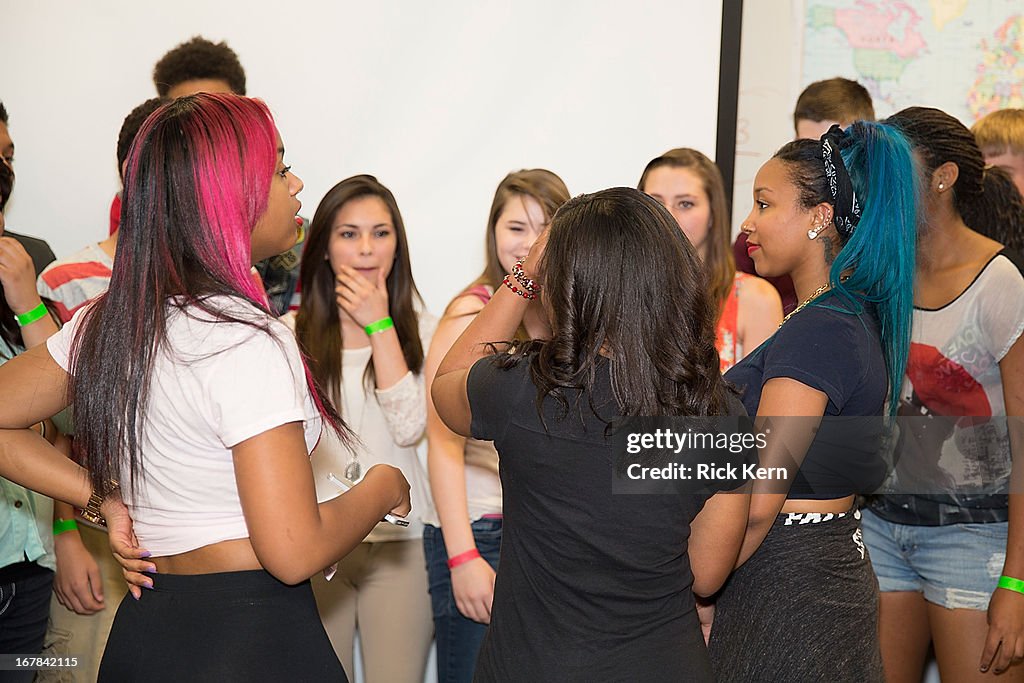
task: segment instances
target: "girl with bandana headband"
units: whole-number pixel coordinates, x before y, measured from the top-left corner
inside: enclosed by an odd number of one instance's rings
[[[744,405],[768,440],[759,453],[762,465],[786,467],[786,482],[755,482],[745,538],[735,571],[713,606],[705,607],[702,622],[712,622],[709,649],[718,681],[808,680],[882,681],[883,675],[877,628],[878,588],[863,545],[854,496],[875,490],[885,478],[887,468],[879,453],[885,415],[903,376],[910,334],[916,226],[916,186],[910,145],[896,129],[876,123],[857,122],[845,131],[834,125],[819,141],[799,140],[787,144],[759,170],[754,182],[754,207],[742,225],[759,276],[791,276],[800,302],[769,340],[729,371],[725,377],[741,389]]]

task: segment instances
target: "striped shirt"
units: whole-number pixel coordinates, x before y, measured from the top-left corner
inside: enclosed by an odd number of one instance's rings
[[[58,260],[50,264],[40,275],[37,281],[37,290],[40,296],[51,299],[54,303],[62,323],[66,323],[80,307],[107,290],[111,277],[113,262],[109,255],[96,244],[91,244],[68,258]]]

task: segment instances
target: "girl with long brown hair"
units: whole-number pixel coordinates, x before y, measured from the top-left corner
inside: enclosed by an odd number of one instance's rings
[[[437,643],[438,680],[444,683],[457,683],[472,680],[477,653],[489,620],[502,530],[502,497],[497,454],[491,442],[467,438],[450,431],[438,418],[430,402],[428,421],[428,464],[437,517],[423,528]],[[560,205],[569,199],[568,189],[558,176],[542,168],[512,172],[501,181],[493,198],[486,230],[486,265],[483,273],[448,305],[428,352],[425,374],[429,383],[448,349],[484,307],[518,259],[525,257]],[[545,316],[539,304],[527,309],[518,336],[540,337],[546,334]]]
[[[356,482],[374,464],[385,463],[401,469],[411,486],[413,507],[407,528],[381,522],[339,565],[330,581],[322,575],[313,576],[313,587],[321,617],[341,661],[352,672],[357,624],[367,681],[421,682],[433,632],[423,557],[421,516],[431,508],[427,481],[414,449],[427,423],[423,379],[423,358],[436,322],[422,308],[412,274],[405,225],[393,193],[371,175],[359,175],[341,181],[327,192],[314,214],[301,268],[302,300],[299,310],[281,319],[295,330],[300,345],[312,360],[312,373],[325,388],[359,441],[348,445],[329,432],[322,437],[311,457],[319,500],[330,500],[341,492],[330,476]],[[395,639],[402,643],[403,656],[395,656]]]
[[[782,319],[782,305],[777,291],[767,280],[737,271],[731,248],[731,229],[721,172],[713,162],[697,150],[677,147],[648,162],[637,187],[659,201],[672,215],[701,258],[705,271],[709,293],[718,306],[719,314],[716,331],[716,343],[719,353],[721,371],[725,372],[774,333]]]

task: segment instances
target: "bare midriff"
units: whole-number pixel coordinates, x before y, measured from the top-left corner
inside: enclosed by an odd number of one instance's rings
[[[249,540],[247,538],[219,542],[175,555],[151,558],[159,573],[182,575],[190,575],[263,569]]]
[[[818,500],[820,499],[787,499],[782,508],[781,513],[838,513],[849,512],[852,508],[854,503],[855,497],[851,495],[843,498]]]

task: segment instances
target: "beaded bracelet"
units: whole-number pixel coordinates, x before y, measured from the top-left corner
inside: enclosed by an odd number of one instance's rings
[[[527,291],[534,294],[540,291],[540,287],[534,279],[527,277],[522,266],[526,259],[519,259],[513,266],[511,273],[517,282]]]
[[[517,281],[513,280],[512,275],[506,275],[503,280],[503,284],[516,294],[528,300],[533,300],[537,298],[536,294],[522,287]]]
[[[44,303],[40,302],[38,305],[27,312],[15,315],[19,327],[25,327],[37,321],[46,316],[48,312]]]

